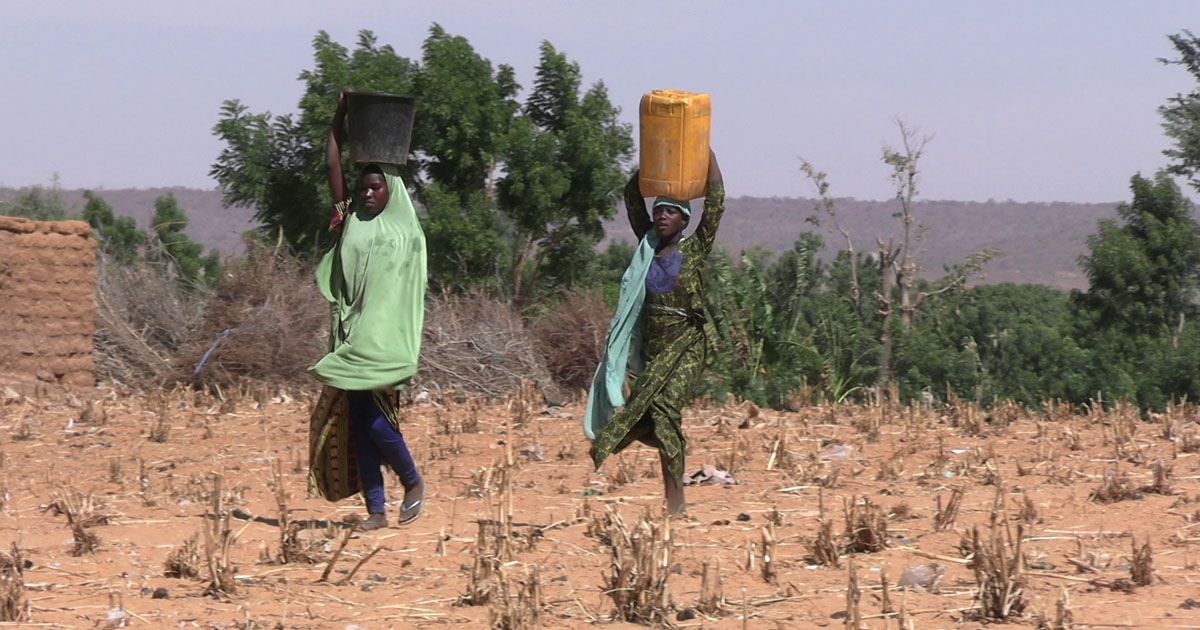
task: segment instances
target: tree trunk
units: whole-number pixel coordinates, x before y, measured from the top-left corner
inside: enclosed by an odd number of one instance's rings
[[[891,368],[892,348],[893,342],[890,328],[892,315],[892,293],[897,284],[897,274],[895,266],[895,258],[897,253],[893,248],[891,242],[886,245],[881,240],[877,240],[878,246],[881,283],[880,291],[874,296],[878,305],[877,312],[880,318],[881,329],[879,338],[881,349],[879,364],[880,370],[880,379],[883,384],[890,385],[893,381],[893,376]]]
[[[523,288],[522,283],[525,265],[534,242],[534,236],[531,234],[526,237],[524,246],[518,252],[514,249],[514,257],[510,274],[511,295],[513,300],[519,303]]]

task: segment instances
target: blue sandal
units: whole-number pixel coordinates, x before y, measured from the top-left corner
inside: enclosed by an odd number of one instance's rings
[[[409,524],[416,520],[420,515],[423,507],[425,494],[425,483],[423,479],[411,488],[406,488],[404,496],[400,508],[399,520],[397,524],[401,526]]]

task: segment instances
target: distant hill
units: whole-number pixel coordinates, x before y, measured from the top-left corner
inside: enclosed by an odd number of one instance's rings
[[[175,187],[166,188],[93,190],[111,205],[116,215],[134,217],[142,228],[147,228],[154,213],[154,199],[172,192],[189,219],[189,224],[185,231],[194,240],[227,255],[236,255],[245,250],[240,235],[255,226],[252,209],[243,207],[225,208],[222,203],[222,195],[217,191]],[[62,190],[69,205],[81,213],[84,203],[82,190]],[[0,189],[0,199],[12,199],[13,189]]]
[[[1013,282],[1043,284],[1066,289],[1086,287],[1086,279],[1078,267],[1077,258],[1086,251],[1086,237],[1095,231],[1098,219],[1115,216],[1115,204],[927,201],[914,202],[914,214],[925,235],[916,261],[925,268],[927,277],[939,276],[944,265],[960,262],[969,255],[992,246],[1003,254],[989,262],[976,282],[987,283]],[[822,234],[827,246],[821,258],[828,260],[845,245],[842,235],[833,229],[830,219],[822,215],[820,227],[804,221],[815,214],[813,199],[740,197],[728,199],[717,241],[734,253],[756,244],[779,252],[791,248],[800,232],[811,231]],[[840,222],[850,233],[856,251],[867,253],[876,251],[876,237],[902,239],[902,222],[891,215],[899,211],[899,203],[837,199],[836,206]],[[605,226],[609,238],[633,240],[623,213]]]
[[[1095,231],[1098,219],[1114,216],[1115,204],[920,201],[913,208],[919,224],[924,227],[924,243],[918,259],[929,277],[937,275],[943,267],[991,245],[1004,254],[988,263],[979,283],[1015,282],[1044,284],[1061,288],[1084,288],[1087,283],[1076,261],[1086,251],[1086,237]],[[829,260],[845,243],[825,216],[818,228],[804,221],[815,213],[811,199],[740,197],[728,199],[718,240],[733,253],[757,244],[779,252],[791,248],[800,231],[819,231],[827,242],[823,258]],[[134,216],[144,227],[152,216],[154,198],[173,192],[190,219],[187,231],[192,238],[231,256],[242,252],[241,234],[255,226],[251,208],[223,208],[219,191],[176,188],[97,190],[119,215]],[[901,222],[891,215],[899,209],[896,203],[837,199],[839,219],[851,233],[857,251],[874,252],[876,238],[901,237]],[[610,239],[632,241],[622,207],[615,218],[605,225]],[[82,206],[82,191],[64,191],[70,203]]]

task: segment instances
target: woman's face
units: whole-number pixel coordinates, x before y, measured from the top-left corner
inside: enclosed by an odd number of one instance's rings
[[[686,219],[682,212],[679,208],[669,205],[656,205],[651,213],[655,231],[661,241],[669,241],[675,238],[683,229],[686,224]]]
[[[369,213],[373,215],[378,213],[388,204],[389,192],[386,181],[382,173],[368,172],[361,177],[359,184],[359,194],[361,206]]]

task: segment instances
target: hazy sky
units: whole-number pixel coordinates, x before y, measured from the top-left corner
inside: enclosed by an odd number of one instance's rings
[[[1195,87],[1185,70],[1155,60],[1174,55],[1166,36],[1186,28],[1200,32],[1200,3],[1194,0],[1086,1],[874,1],[710,2],[600,1],[247,2],[239,0],[145,2],[4,0],[0,59],[0,140],[0,186],[46,183],[56,171],[67,188],[92,187],[216,186],[207,173],[222,145],[211,134],[222,99],[239,98],[253,111],[293,112],[303,88],[297,74],[312,65],[311,40],[320,28],[351,48],[359,29],[369,28],[404,56],[415,57],[432,21],[468,39],[485,58],[514,66],[523,85],[530,85],[540,40],[547,39],[581,65],[586,83],[603,79],[626,120],[635,124],[640,94],[664,87],[711,93],[714,139],[731,195],[808,196],[813,191],[796,169],[801,155],[829,173],[833,195],[885,199],[893,194],[879,150],[897,143],[896,116],[932,136],[923,161],[922,198],[933,199],[1100,202],[1128,199],[1128,178],[1135,172],[1151,173],[1166,163],[1157,108],[1170,96]]]

